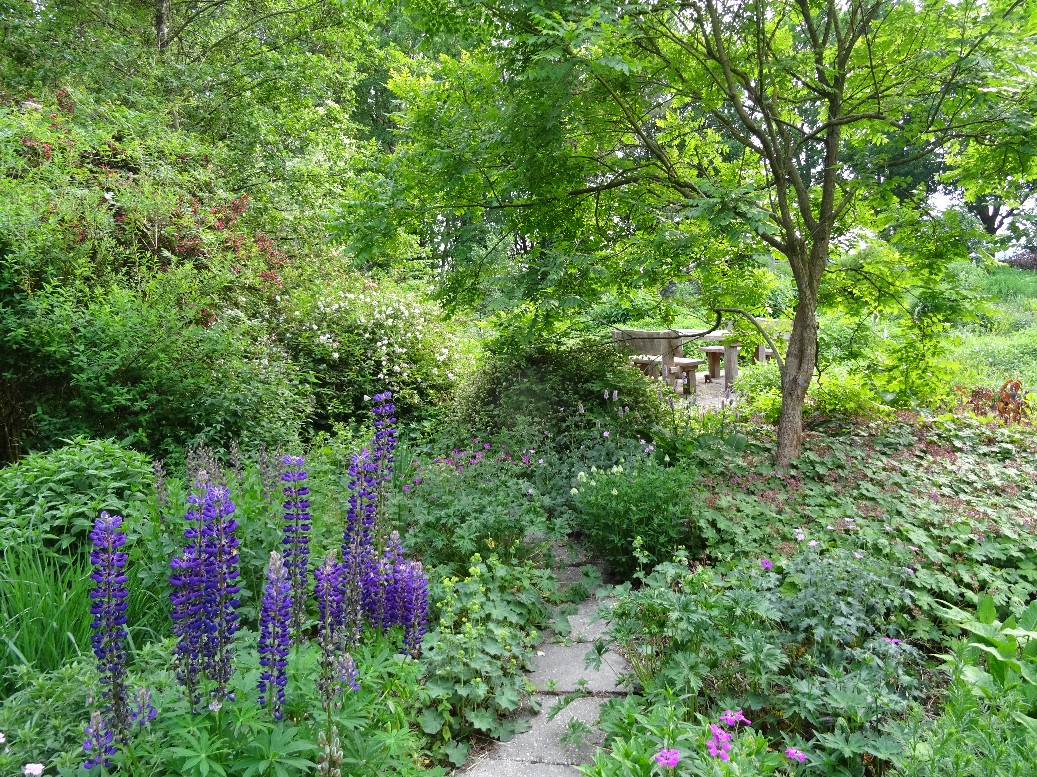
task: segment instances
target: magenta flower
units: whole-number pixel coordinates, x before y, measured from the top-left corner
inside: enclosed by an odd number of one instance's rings
[[[662,749],[654,756],[654,760],[662,766],[672,768],[676,766],[680,759],[680,752],[676,749]]]
[[[745,717],[742,710],[733,711],[731,710],[725,710],[724,714],[719,717],[719,720],[724,724],[728,726],[736,726],[740,724],[751,725],[751,721]]]
[[[731,743],[732,735],[716,724],[711,724],[710,728],[712,733],[711,737],[706,742],[707,749],[712,757],[719,758],[724,761],[729,761],[730,757],[729,752],[732,746]]]
[[[785,750],[785,755],[791,760],[801,763],[805,763],[806,759],[806,754],[801,750],[791,747],[790,747]]]
[[[773,567],[773,564],[769,558],[763,558],[759,560],[761,566],[764,571],[771,571]]]

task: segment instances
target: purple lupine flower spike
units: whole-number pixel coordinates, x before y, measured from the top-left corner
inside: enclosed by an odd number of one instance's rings
[[[342,578],[345,574],[345,567],[337,562],[336,554],[332,552],[327,555],[321,566],[314,570],[315,589],[320,617],[318,625],[318,640],[320,651],[317,685],[318,693],[327,712],[339,703],[335,700],[346,685],[358,690],[356,666],[349,654],[344,652],[344,648],[353,642],[354,623],[359,624],[358,612],[355,617],[346,611],[348,603],[343,597],[343,587]]]
[[[305,606],[308,596],[308,566],[311,523],[309,489],[305,484],[307,473],[303,468],[305,461],[302,456],[285,456],[281,459],[284,470],[282,475],[284,502],[284,535],[282,541],[284,548],[284,560],[292,592],[292,623],[297,641],[305,624]]]
[[[281,555],[273,551],[266,574],[267,580],[261,606],[258,649],[261,672],[258,685],[260,707],[270,703],[274,720],[281,720],[287,682],[287,659],[291,643],[292,593],[288,571]]]
[[[210,706],[218,707],[227,696],[226,688],[233,670],[231,663],[234,637],[238,627],[238,541],[235,535],[237,524],[233,517],[235,506],[226,487],[213,484],[204,471],[194,485],[205,490],[190,496],[187,500],[191,506],[186,515],[189,525],[183,533],[189,544],[171,563],[173,634],[177,637],[176,660],[178,678],[185,688],[193,711],[200,702],[203,681],[210,681]]]
[[[232,516],[236,506],[230,499],[226,486],[212,486],[207,491],[203,509],[210,516],[204,527],[202,565],[205,582],[203,601],[204,624],[208,632],[204,664],[212,686],[210,703],[222,704],[233,668],[231,662],[234,638],[238,627],[239,586],[235,583],[240,575],[238,567],[238,541],[235,535],[237,524]]]
[[[427,619],[429,600],[429,583],[422,564],[416,561],[405,562],[402,570],[399,596],[402,607],[400,615],[400,621],[404,627],[404,651],[415,657],[420,653],[422,640],[427,628]]]
[[[85,733],[84,750],[89,753],[88,763],[108,763],[107,757],[113,754],[118,745],[125,743],[132,724],[127,683],[127,657],[125,645],[128,634],[126,627],[128,599],[125,569],[127,554],[119,549],[127,542],[121,529],[122,517],[102,512],[89,536],[94,545],[89,557],[94,568],[89,578],[96,584],[89,595],[91,601],[90,612],[93,617],[91,643],[96,658],[102,697],[105,704],[103,712],[93,714]]]
[[[118,746],[114,743],[114,731],[106,725],[101,713],[96,711],[91,714],[91,718],[85,729],[83,750],[88,755],[83,767],[88,771],[102,764],[106,769],[111,766],[110,757],[118,753]]]

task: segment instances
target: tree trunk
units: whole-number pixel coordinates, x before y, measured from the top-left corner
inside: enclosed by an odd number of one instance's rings
[[[796,310],[782,377],[782,401],[777,436],[776,466],[784,468],[800,454],[803,431],[803,411],[806,394],[817,364],[817,294],[809,289],[801,289]]]
[[[168,40],[171,10],[170,5],[170,0],[155,0],[154,4],[155,12],[155,21],[156,41],[158,52],[162,53],[166,46]]]

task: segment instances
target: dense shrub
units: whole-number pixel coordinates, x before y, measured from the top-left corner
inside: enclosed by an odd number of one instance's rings
[[[380,285],[352,276],[338,280],[321,279],[320,285],[302,284],[292,292],[278,295],[271,321],[283,346],[304,371],[312,375],[315,404],[312,423],[318,431],[329,431],[335,423],[353,418],[364,406],[364,397],[389,389],[401,412],[426,408],[445,396],[459,376],[462,341],[446,323],[442,311],[426,298],[385,281]]]
[[[30,454],[13,465],[0,469],[0,535],[5,545],[20,545],[29,550],[47,548],[66,557],[78,551],[102,510],[121,515],[131,524],[150,514],[153,495],[152,464],[146,457],[112,442],[79,438],[64,447],[46,453]]]
[[[486,353],[458,393],[454,422],[464,429],[478,429],[489,435],[517,428],[535,429],[552,437],[571,424],[582,407],[591,419],[607,420],[614,431],[631,435],[646,431],[657,421],[664,405],[659,396],[658,384],[646,379],[610,341],[597,337],[580,338],[573,342],[526,342],[515,333],[508,333],[489,345]],[[610,402],[614,391],[620,406],[631,411],[617,418],[615,405]]]
[[[474,439],[470,450],[455,449],[451,454],[416,469],[412,482],[406,483],[393,501],[390,509],[409,550],[419,556],[427,568],[435,570],[437,575],[457,575],[465,570],[469,558],[477,552],[487,557],[494,554],[507,563],[529,556],[545,542],[547,527],[546,517],[535,488],[531,488],[533,462],[525,451],[510,454],[505,446],[501,449]]]
[[[5,338],[20,361],[11,376],[32,388],[33,409],[27,441],[38,448],[52,447],[64,437],[114,435],[155,455],[168,455],[201,438],[224,447],[233,439],[248,447],[281,444],[295,435],[309,409],[307,387],[283,352],[266,340],[261,326],[230,314],[215,320],[198,320],[199,311],[186,308],[156,279],[149,290],[136,291],[116,286],[86,297],[69,293],[38,294],[26,302]]]
[[[697,524],[689,518],[698,508],[689,491],[687,470],[664,467],[649,461],[620,464],[604,470],[593,469],[579,474],[573,507],[576,513],[576,527],[586,538],[605,563],[609,572],[621,579],[630,579],[639,564],[634,548],[642,548],[644,556],[651,564],[669,557],[680,544],[697,553],[703,549],[697,533]]]

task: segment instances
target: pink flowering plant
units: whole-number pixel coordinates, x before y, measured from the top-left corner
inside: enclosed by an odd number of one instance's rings
[[[894,572],[846,553],[819,554],[808,550],[770,569],[750,558],[721,577],[714,569],[694,566],[684,551],[649,572],[638,572],[639,588],[617,587],[617,602],[607,611],[611,640],[620,644],[631,668],[630,681],[643,697],[634,714],[628,709],[614,720],[618,737],[632,736],[631,715],[653,715],[660,703],[671,704],[675,692],[686,715],[710,713],[699,749],[720,764],[736,762],[742,740],[754,753],[758,736],[763,752],[779,753],[790,747],[830,770],[848,768],[863,756],[890,758],[894,750],[885,729],[908,716],[912,703],[923,699],[922,655],[904,633],[902,615],[911,600]],[[784,767],[803,764],[798,755]],[[744,699],[739,708],[730,701]]]

